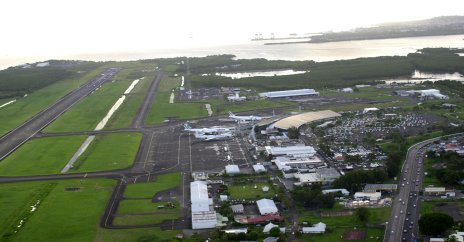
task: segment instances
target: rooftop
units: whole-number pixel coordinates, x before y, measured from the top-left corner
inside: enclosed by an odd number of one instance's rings
[[[286,130],[292,127],[294,127],[298,128],[303,125],[307,123],[331,118],[340,117],[341,115],[337,113],[330,110],[323,110],[325,111],[308,112],[296,115],[295,115],[282,119],[274,124],[274,127]]]

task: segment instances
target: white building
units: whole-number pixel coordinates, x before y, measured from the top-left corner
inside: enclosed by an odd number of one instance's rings
[[[257,203],[258,209],[261,215],[272,214],[279,212],[273,200],[269,199],[261,199],[255,202]]]
[[[365,113],[379,111],[379,109],[375,107],[371,107],[373,108],[364,108],[363,113]]]
[[[449,237],[453,236],[458,240],[456,241],[463,242],[464,242],[464,232],[455,231],[457,232],[455,233],[450,235]]]
[[[449,97],[440,93],[440,90],[436,89],[427,89],[425,90],[417,90],[405,91],[413,95],[417,95],[421,98],[426,98],[445,99],[449,99]]]
[[[302,229],[302,233],[306,233],[305,234],[309,233],[316,234],[320,234],[325,233],[326,228],[326,224],[320,222],[310,227],[303,227]]]
[[[258,94],[262,97],[269,98],[283,98],[287,97],[306,96],[315,96],[319,95],[319,92],[317,92],[313,89],[295,89],[297,90],[292,90],[278,91],[262,93]]]
[[[226,172],[229,176],[230,175],[240,174],[240,170],[238,166],[239,165],[228,165],[226,166],[225,167]]]
[[[335,193],[340,192],[345,196],[349,196],[349,191],[346,189],[324,189],[326,190],[322,190],[323,195],[324,194]]]
[[[212,199],[208,197],[208,193],[207,186],[206,182],[202,181],[195,181],[190,184],[191,195],[190,193],[191,199],[192,223],[192,229],[196,229],[215,228],[217,224],[217,219],[216,212],[212,208],[213,203]]]
[[[299,181],[294,184],[298,186],[301,185],[310,184],[310,185],[314,184],[318,184],[322,183],[322,181],[318,173],[297,173],[293,175],[295,176],[294,177],[299,180]]]
[[[276,157],[272,160],[278,168],[280,170],[288,170],[294,167],[302,165],[322,165],[323,163],[319,158],[315,156],[311,157],[299,158],[292,158],[283,156],[280,156]]]
[[[347,93],[353,93],[354,92],[352,88],[344,88],[340,90],[342,91],[340,92]]]
[[[258,163],[258,164],[253,165],[254,172],[257,173],[266,172],[266,168],[261,164]]]
[[[313,157],[316,153],[315,149],[311,146],[298,145],[296,146],[279,147],[275,146],[265,146],[265,150],[268,155],[277,156],[284,156],[296,158],[301,157]]]
[[[381,196],[381,192],[367,192],[369,193],[363,192],[356,192],[354,195],[354,199],[359,200],[364,200],[366,199],[372,201],[376,201],[380,200]]]

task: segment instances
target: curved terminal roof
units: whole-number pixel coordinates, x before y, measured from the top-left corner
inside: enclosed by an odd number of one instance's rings
[[[309,112],[304,113],[296,115],[295,115],[282,119],[274,124],[274,127],[286,130],[292,127],[294,127],[298,128],[304,124],[315,121],[317,121],[331,118],[340,117],[341,115],[333,111],[329,110],[323,110],[325,111]]]

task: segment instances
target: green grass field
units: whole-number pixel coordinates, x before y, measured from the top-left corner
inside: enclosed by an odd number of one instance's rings
[[[275,194],[275,192],[272,185],[267,183],[255,183],[257,184],[244,185],[234,185],[228,186],[228,190],[232,199],[254,199],[269,198],[273,198]],[[261,188],[265,186],[267,186],[270,188],[268,192],[263,192]]]
[[[181,119],[190,119],[203,117],[207,117],[207,112],[204,103],[174,103],[170,104],[169,100],[171,93],[169,92],[158,92],[155,97],[149,112],[146,118],[145,123],[150,124],[154,124],[161,123],[165,120],[170,118]]]
[[[92,241],[95,239],[101,217],[109,197],[116,181],[103,179],[91,179],[87,180],[71,180],[52,182],[9,184],[19,190],[16,195],[16,190],[11,193],[9,198],[20,203],[21,197],[24,197],[21,190],[32,189],[36,186],[47,184],[55,184],[48,195],[42,199],[40,204],[35,212],[31,213],[17,233],[10,238],[12,241]],[[65,188],[81,188],[77,191],[66,191]],[[24,210],[29,211],[31,207],[25,206]],[[0,206],[5,207],[3,201],[0,201]]]
[[[353,229],[355,226],[359,229],[367,229],[367,235],[364,241],[382,241],[383,239],[384,229],[372,228],[364,228],[364,225],[359,221],[355,215],[341,216],[325,217],[321,217],[318,211],[300,211],[299,222],[307,221],[313,223],[324,222],[331,231],[323,235],[303,235],[304,241],[342,241],[341,237],[346,229]],[[385,223],[389,219],[391,211],[391,207],[385,207],[383,208],[369,208],[370,214],[369,218],[367,223],[372,224],[380,224]],[[377,236],[379,239],[377,240]]]
[[[79,102],[55,121],[44,130],[47,132],[56,132],[79,131],[94,130],[97,125],[103,118],[114,104],[121,96],[131,83],[131,81],[119,81],[117,82],[110,82],[105,84],[100,88]]]
[[[31,93],[26,97],[20,98],[14,103],[4,107],[5,108],[0,109],[0,131],[0,135],[2,135],[13,129],[23,123],[34,115],[52,104],[65,95],[91,79],[103,71],[108,66],[104,66],[81,75],[77,78],[60,81]]]
[[[0,176],[46,175],[47,174],[59,174],[61,170],[67,163],[78,149],[86,138],[86,136],[64,136],[62,137],[50,137],[30,140],[0,163]],[[141,139],[141,133],[116,133],[112,134],[97,135],[95,139],[87,149],[76,162],[73,169],[69,172],[90,172],[125,168],[130,166],[134,161]]]
[[[35,139],[30,140],[23,145],[9,156],[0,162],[0,176],[38,175],[53,174],[59,173],[83,142],[87,136],[69,136],[67,137],[54,137]]]
[[[113,115],[108,122],[104,129],[112,129],[129,127],[136,116],[138,110],[143,101],[148,90],[149,86],[153,79],[152,75],[148,75],[148,76],[141,80],[139,82],[134,88],[131,93],[127,95],[124,103],[120,107]]]
[[[85,152],[79,157],[70,172],[88,172],[108,170],[119,169],[130,167],[134,161],[142,136],[140,133],[115,133],[109,134],[97,135],[93,142],[89,146]]]
[[[177,187],[181,184],[181,173],[172,173],[164,174],[157,176],[155,182],[143,183],[129,184],[126,188],[124,195],[125,198],[152,198],[157,192]]]
[[[38,191],[43,187],[44,183],[38,182],[31,183],[12,183],[2,184],[0,187],[0,206],[2,207],[2,211],[0,214],[0,241],[6,240],[5,238],[1,239],[7,233],[11,233],[11,230],[16,227],[20,219],[30,213],[30,209],[31,203],[34,204],[38,198]]]
[[[94,241],[97,242],[105,242],[109,241],[118,242],[139,242],[143,241],[158,242],[164,241],[163,242],[179,241],[174,237],[178,234],[183,232],[179,231],[167,230],[162,230],[158,228],[150,228],[128,229],[108,229],[98,228],[96,237]]]
[[[160,223],[165,220],[174,219],[178,218],[180,215],[180,209],[179,202],[174,202],[175,208],[168,208],[158,209],[157,206],[162,205],[166,205],[166,202],[157,202],[153,203],[151,199],[158,192],[177,187],[181,184],[181,173],[169,173],[167,174],[159,175],[154,182],[144,183],[129,184],[126,188],[124,195],[125,199],[120,202],[117,212],[117,216],[114,221],[114,225],[130,225],[151,224]]]

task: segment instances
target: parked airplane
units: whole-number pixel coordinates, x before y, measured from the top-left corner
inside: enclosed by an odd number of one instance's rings
[[[231,118],[238,122],[244,122],[255,121],[259,121],[263,118],[262,117],[256,116],[250,115],[252,116],[238,116],[233,113],[229,111],[229,118]]]
[[[195,133],[195,138],[200,139],[206,141],[211,141],[228,140],[234,138],[234,136],[232,133],[228,132],[224,133],[214,134],[207,134]]]
[[[184,130],[190,132],[192,132],[198,134],[215,135],[223,133],[231,133],[233,130],[230,128],[221,127],[203,128],[193,128],[187,123],[185,123],[184,126]]]

